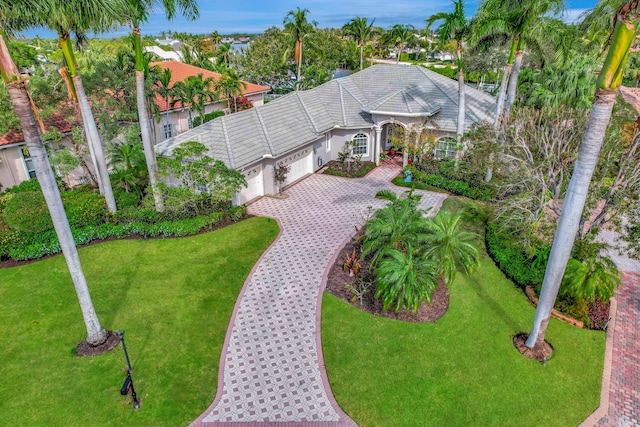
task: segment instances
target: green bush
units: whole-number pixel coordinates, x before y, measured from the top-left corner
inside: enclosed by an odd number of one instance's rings
[[[194,127],[198,126],[203,123],[205,123],[214,119],[218,117],[225,116],[224,111],[220,110],[216,110],[211,112],[204,115],[204,122],[202,122],[202,118],[199,116],[193,118],[192,123]]]
[[[140,196],[134,192],[114,191],[114,196],[116,200],[116,204],[119,210],[137,206],[140,201]]]
[[[413,165],[408,167],[412,174],[414,180],[436,187],[440,188],[455,194],[471,198],[477,200],[487,201],[492,199],[492,189],[487,186],[483,186],[475,187],[465,182],[447,177],[440,174],[430,174],[418,169]]]
[[[79,192],[71,191],[62,194],[62,199],[70,226],[73,228],[80,228],[92,225],[98,225],[104,223],[106,219],[106,213],[107,211],[105,199],[96,192]]]
[[[215,212],[205,216],[175,221],[162,221],[154,223],[148,223],[136,221],[120,224],[105,223],[72,230],[73,237],[77,245],[83,245],[98,239],[104,239],[114,236],[121,238],[137,235],[147,238],[152,237],[178,237],[196,234],[207,229],[213,228],[226,221],[237,221],[246,215],[246,206],[236,206],[224,212]],[[29,238],[20,240],[21,236],[15,233],[11,234],[15,240],[6,242],[0,238],[0,258],[9,257],[17,261],[35,259],[60,252],[60,245],[54,232],[39,234],[31,234]]]
[[[39,191],[25,191],[25,192],[14,193],[14,197],[7,201],[4,210],[4,214],[5,220],[10,229],[14,230],[20,233],[35,233],[47,231],[53,228],[53,224],[46,205],[43,194]]]
[[[521,287],[531,286],[538,290],[543,281],[550,247],[546,246],[542,246],[537,249],[534,256],[528,256],[524,250],[514,245],[515,238],[501,231],[499,227],[496,223],[492,223],[487,226],[485,238],[487,250],[494,261],[507,277]]]

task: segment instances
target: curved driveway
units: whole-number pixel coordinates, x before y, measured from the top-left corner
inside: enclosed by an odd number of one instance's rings
[[[318,174],[311,175],[285,191],[287,199],[264,197],[249,206],[249,213],[278,219],[281,230],[278,239],[263,255],[248,277],[233,313],[222,352],[216,400],[192,425],[197,426],[254,426],[261,423],[285,426],[357,426],[335,403],[326,378],[320,343],[320,306],[324,285],[322,276],[335,253],[355,231],[354,226],[363,222],[370,208],[380,208],[385,202],[374,198],[375,193],[382,189],[391,189],[400,194],[404,189],[393,186],[390,181],[401,170],[397,166],[383,165],[376,168],[364,178],[350,179]],[[446,196],[438,193],[420,192],[423,196],[420,206],[439,208]]]

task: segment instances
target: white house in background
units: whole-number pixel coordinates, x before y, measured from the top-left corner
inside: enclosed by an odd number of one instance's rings
[[[156,97],[155,101],[159,108],[161,113],[161,121],[152,120],[152,128],[155,134],[155,140],[159,142],[180,134],[192,128],[192,120],[194,116],[190,118],[188,108],[180,102],[173,104],[173,99],[168,102],[160,97]],[[172,74],[170,84],[171,88],[177,81],[184,81],[187,77],[202,74],[204,79],[211,77],[217,81],[221,76],[221,74],[197,67],[179,62],[173,61],[168,61],[164,62],[156,62],[150,63],[150,66],[158,66],[163,69],[170,69]],[[254,106],[259,106],[264,104],[264,94],[270,91],[269,87],[259,85],[247,82],[244,82],[247,86],[241,87],[242,95],[247,97],[251,101]],[[225,99],[205,104],[205,113],[209,113],[216,110],[227,110],[226,113],[229,112]]]
[[[158,46],[145,46],[143,51],[152,53],[160,58],[164,61],[176,61],[181,62],[183,58],[181,52],[171,51],[166,51]]]
[[[447,138],[455,135],[458,110],[458,82],[419,66],[399,66],[378,64],[352,75],[331,81],[307,91],[294,92],[253,109],[218,118],[161,143],[155,148],[158,155],[169,156],[175,147],[186,141],[197,141],[207,146],[207,154],[242,172],[247,179],[248,187],[240,192],[237,199],[238,203],[245,203],[265,194],[274,193],[273,170],[281,162],[291,167],[285,185],[316,171],[329,161],[336,159],[345,142],[352,140],[359,142],[354,154],[361,154],[363,160],[378,161],[381,151],[388,149],[391,130],[396,124],[405,128],[418,124],[431,128],[436,135]],[[492,122],[496,104],[495,98],[472,88],[465,88],[466,106],[465,129],[469,129],[474,123],[484,121]],[[441,148],[446,151],[451,148],[445,142]]]

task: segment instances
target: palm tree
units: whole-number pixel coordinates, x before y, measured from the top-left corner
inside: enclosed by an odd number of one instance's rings
[[[52,218],[53,224],[78,297],[87,332],[86,342],[96,347],[107,340],[108,334],[101,326],[93,305],[85,277],[83,273],[75,244],[52,169],[39,130],[34,109],[26,84],[12,60],[5,41],[5,28],[20,30],[32,23],[35,11],[42,11],[44,6],[35,0],[0,0],[0,75],[9,93],[36,171],[36,175]]]
[[[296,11],[289,11],[286,16],[283,22],[284,26],[283,34],[288,37],[293,48],[295,62],[297,66],[296,81],[296,89],[297,91],[301,81],[301,71],[303,56],[303,43],[314,31],[317,25],[316,21],[308,22],[307,19],[308,9],[300,9],[298,6]],[[291,45],[284,55],[289,56],[291,52]]]
[[[168,20],[172,20],[175,16],[177,9],[186,17],[191,20],[198,19],[199,13],[196,2],[192,0],[126,0],[126,10],[122,11],[132,27],[132,37],[134,42],[136,78],[136,93],[138,116],[149,177],[149,182],[152,188],[156,210],[161,213],[164,209],[162,196],[157,188],[157,170],[154,147],[152,142],[150,125],[145,100],[145,69],[144,65],[140,25],[147,22],[149,15],[157,5],[163,8]]]
[[[224,67],[228,68],[230,64],[231,43],[223,43],[217,47],[215,55],[216,59],[216,64],[224,65]]]
[[[500,35],[504,35],[511,39],[511,47],[509,59],[505,68],[498,98],[496,120],[500,120],[504,106],[505,115],[508,116],[515,101],[518,77],[522,64],[525,46],[540,52],[543,51],[543,42],[545,38],[556,37],[553,31],[544,31],[544,24],[547,19],[546,15],[559,13],[564,8],[564,0],[536,0],[525,2],[517,0],[487,0],[482,4],[478,13],[479,17],[475,30],[474,38],[478,40],[484,37],[494,37]],[[508,78],[508,89],[506,84]]]
[[[470,32],[470,25],[464,13],[464,5],[462,0],[454,1],[454,11],[449,13],[442,12],[431,16],[426,20],[428,30],[435,21],[443,20],[443,22],[438,29],[438,38],[440,46],[452,41],[456,43],[459,94],[458,99],[458,120],[456,133],[459,140],[464,132],[465,106],[463,58],[462,54],[463,44]]]
[[[211,102],[218,98],[216,91],[212,89],[216,83],[212,77],[204,79],[202,73],[195,76],[189,76],[183,81],[177,82],[174,86],[176,100],[172,103],[182,102],[183,105],[189,105],[188,113],[190,122],[192,119],[191,113],[193,109],[204,119],[205,109],[205,102]]]
[[[384,257],[376,271],[376,287],[375,298],[381,298],[383,302],[383,309],[387,311],[395,301],[395,312],[399,312],[402,307],[406,307],[407,311],[412,310],[415,314],[423,300],[429,303],[431,295],[438,285],[434,262],[424,255],[417,251],[409,244],[404,252],[393,248],[384,249]]]
[[[601,301],[608,301],[614,294],[617,287],[620,283],[620,276],[617,268],[613,262],[609,258],[594,254],[595,255],[582,260],[572,259],[569,260],[565,274],[562,281],[560,292],[570,296],[588,301],[595,301],[597,297]]]
[[[45,26],[57,32],[59,44],[64,58],[68,73],[70,74],[78,101],[89,142],[93,147],[98,168],[98,177],[101,181],[103,194],[110,212],[115,212],[117,208],[110,181],[102,144],[91,106],[86,95],[78,66],[75,57],[70,35],[73,31],[81,42],[89,30],[98,31],[104,31],[115,25],[118,21],[114,2],[109,0],[90,0],[79,2],[64,0],[47,0],[43,5],[42,11],[31,20],[30,27]]]
[[[413,196],[411,192],[405,197],[401,198],[389,190],[382,190],[376,194],[376,197],[391,201],[387,206],[376,211],[373,218],[367,222],[363,239],[363,256],[372,255],[371,267],[375,269],[385,256],[384,250],[388,248],[396,249],[407,253],[407,244],[415,248],[419,248],[426,238],[428,227],[424,211],[417,209],[417,204],[420,200],[420,196]]]
[[[237,108],[236,97],[242,93],[242,89],[246,89],[247,85],[245,82],[241,81],[235,70],[228,68],[214,84],[214,89],[225,94],[228,102],[230,104],[232,98],[234,101],[234,112],[237,112]]]
[[[347,36],[353,37],[359,49],[360,57],[360,72],[363,68],[363,57],[365,45],[372,39],[376,32],[373,26],[375,18],[369,23],[365,17],[357,17],[352,19],[342,27],[343,33]]]
[[[531,332],[526,342],[527,347],[534,350],[542,349],[548,323],[572,249],[579,226],[589,187],[599,156],[615,101],[618,88],[622,81],[624,69],[632,43],[636,36],[638,25],[637,10],[638,2],[622,2],[617,10],[615,25],[609,41],[609,50],[597,80],[593,105],[564,201],[562,211],[555,235],[541,290],[539,303],[537,307]]]
[[[393,46],[397,48],[397,55],[396,64],[399,64],[401,53],[405,45],[409,43],[414,39],[415,28],[412,24],[405,25],[399,24],[395,24],[392,28],[387,31],[383,36],[383,43]]]
[[[478,240],[479,236],[475,233],[465,231],[460,229],[462,214],[454,215],[447,211],[440,210],[430,224],[430,233],[427,237],[426,250],[426,254],[438,267],[438,271],[443,277],[446,284],[451,284],[455,277],[457,269],[461,268],[466,274],[470,274],[479,264],[479,251],[475,242]]]

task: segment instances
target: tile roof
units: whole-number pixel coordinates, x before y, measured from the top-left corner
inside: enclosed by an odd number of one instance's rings
[[[74,120],[68,121],[64,113],[55,113],[43,120],[46,131],[52,128],[56,128],[60,133],[65,134],[70,132],[74,126],[79,126],[79,123]],[[22,132],[11,129],[10,131],[0,137],[0,146],[2,146],[24,142],[24,137]]]
[[[224,161],[228,166],[240,168],[260,160],[266,155],[276,157],[316,140],[332,128],[370,128],[375,124],[371,112],[384,111],[397,117],[408,116],[430,117],[430,122],[443,131],[454,133],[456,129],[458,106],[458,82],[419,66],[380,65],[373,66],[347,77],[332,80],[318,87],[305,91],[291,93],[252,109],[216,119],[156,145],[158,154],[167,155],[178,145],[185,141],[196,140],[207,146],[210,155]],[[496,103],[495,98],[470,87],[465,87],[466,114],[465,129],[469,129],[475,122],[492,121]]]
[[[202,74],[205,79],[210,77],[217,81],[221,76],[221,74],[187,64],[175,61],[166,61],[162,62],[151,62],[149,66],[158,66],[163,69],[170,69],[171,73],[170,88],[178,81],[183,81],[188,77]],[[255,94],[270,91],[269,87],[256,84],[244,81],[246,87],[241,86],[242,94],[247,95]],[[155,101],[160,108],[161,111],[166,111],[169,109],[165,100],[158,96]],[[181,105],[179,103],[175,105]]]

